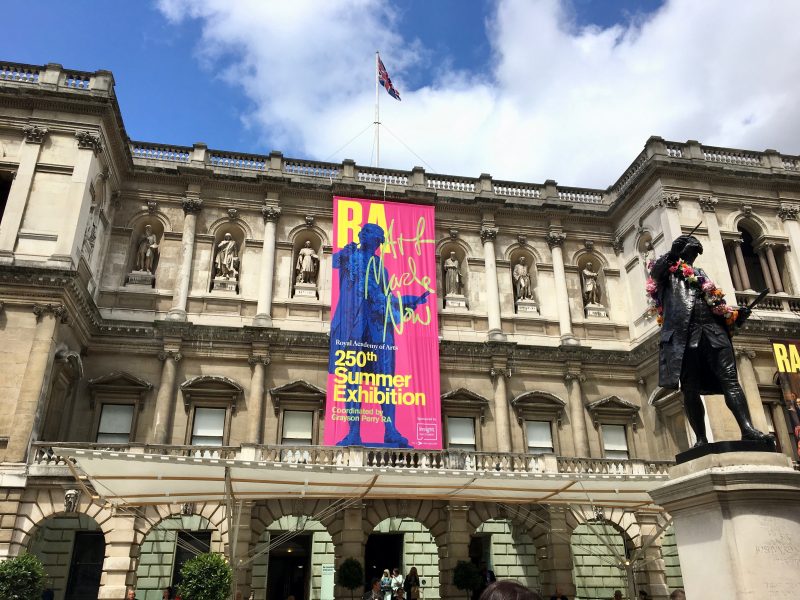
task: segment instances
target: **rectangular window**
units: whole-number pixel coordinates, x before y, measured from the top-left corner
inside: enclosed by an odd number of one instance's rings
[[[553,453],[553,445],[551,423],[546,421],[526,421],[526,428],[528,452],[533,453]]]
[[[459,417],[447,417],[447,430],[448,442],[447,447],[452,449],[476,450],[475,426],[475,421],[473,418]]]
[[[311,445],[313,442],[313,412],[309,411],[294,411],[286,410],[283,414],[283,421],[282,444],[291,445]]]
[[[604,454],[605,458],[614,459],[629,459],[628,449],[625,426],[621,425],[602,425],[602,430],[604,450]]]
[[[223,446],[225,421],[226,417],[226,409],[222,408],[199,408],[195,408],[191,442],[192,445],[207,446]]]
[[[134,413],[134,405],[130,404],[102,404],[100,421],[97,434],[96,442],[102,444],[126,444],[130,442],[131,431]]]

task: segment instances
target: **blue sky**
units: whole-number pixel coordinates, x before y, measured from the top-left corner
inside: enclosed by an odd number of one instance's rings
[[[374,98],[373,51],[378,48],[403,98],[401,104],[382,94],[381,166],[403,169],[421,164],[430,170],[467,175],[490,172],[497,178],[538,181],[553,177],[566,185],[605,186],[612,183],[652,134],[730,146],[773,147],[788,153],[800,152],[800,125],[794,109],[800,96],[798,61],[786,61],[800,50],[793,24],[799,21],[798,2],[774,0],[769,13],[744,0],[665,1],[647,0],[406,0],[357,0],[274,2],[250,0],[168,0],[112,3],[93,0],[69,1],[4,2],[6,28],[0,44],[3,60],[41,64],[52,61],[81,70],[111,69],[115,74],[117,93],[129,136],[134,139],[187,145],[202,140],[214,148],[266,154],[275,148],[290,156],[374,164],[375,154],[370,128]]]

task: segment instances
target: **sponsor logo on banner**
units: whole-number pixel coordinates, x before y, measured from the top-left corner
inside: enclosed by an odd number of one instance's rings
[[[332,311],[324,441],[326,445],[435,449],[442,448],[437,315],[434,207],[339,197],[334,197],[333,244]]]
[[[800,456],[800,341],[792,340],[776,340],[772,342],[773,353],[778,371],[778,376],[784,404],[789,418],[791,430],[794,434],[795,440],[798,445],[797,451]]]

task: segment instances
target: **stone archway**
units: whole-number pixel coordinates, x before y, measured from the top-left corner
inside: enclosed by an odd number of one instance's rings
[[[623,591],[623,597],[627,597],[629,585],[625,561],[630,558],[633,547],[632,541],[610,521],[598,519],[590,523],[581,523],[574,528],[570,540],[573,562],[573,573],[576,589],[576,600],[582,600],[600,598],[612,598],[615,590]]]
[[[485,562],[488,569],[493,571],[497,579],[510,579],[518,581],[531,590],[541,591],[541,584],[535,542],[528,532],[508,518],[493,518],[482,523],[475,531],[473,539],[482,541],[481,545],[484,550],[483,557],[469,556],[474,561]]]
[[[46,588],[53,590],[55,600],[67,600],[74,598],[96,597],[99,591],[106,552],[105,536],[96,520],[85,514],[73,513],[63,513],[50,516],[40,521],[32,531],[29,538],[28,551],[40,559],[47,575]]]

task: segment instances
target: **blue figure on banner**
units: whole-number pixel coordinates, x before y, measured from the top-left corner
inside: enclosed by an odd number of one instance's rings
[[[418,296],[403,296],[399,298],[388,290],[385,283],[389,281],[389,275],[377,252],[385,241],[384,231],[378,224],[368,223],[363,226],[359,234],[360,245],[352,241],[332,256],[333,269],[339,269],[339,297],[331,325],[331,338],[344,344],[343,348],[351,350],[368,350],[376,356],[363,366],[355,365],[349,368],[350,378],[357,381],[362,373],[395,375],[395,343],[393,323],[402,323],[404,314],[427,302],[428,291]],[[396,405],[389,402],[380,403],[384,425],[384,442],[365,445],[410,449],[409,440],[398,431],[395,421]],[[360,402],[344,402],[348,417],[348,431],[336,445],[341,446],[362,445]],[[346,386],[347,398],[358,397],[359,384],[348,381]],[[336,352],[331,352],[329,360],[329,373],[335,373]],[[379,390],[385,393],[392,391],[390,387],[378,386]]]

